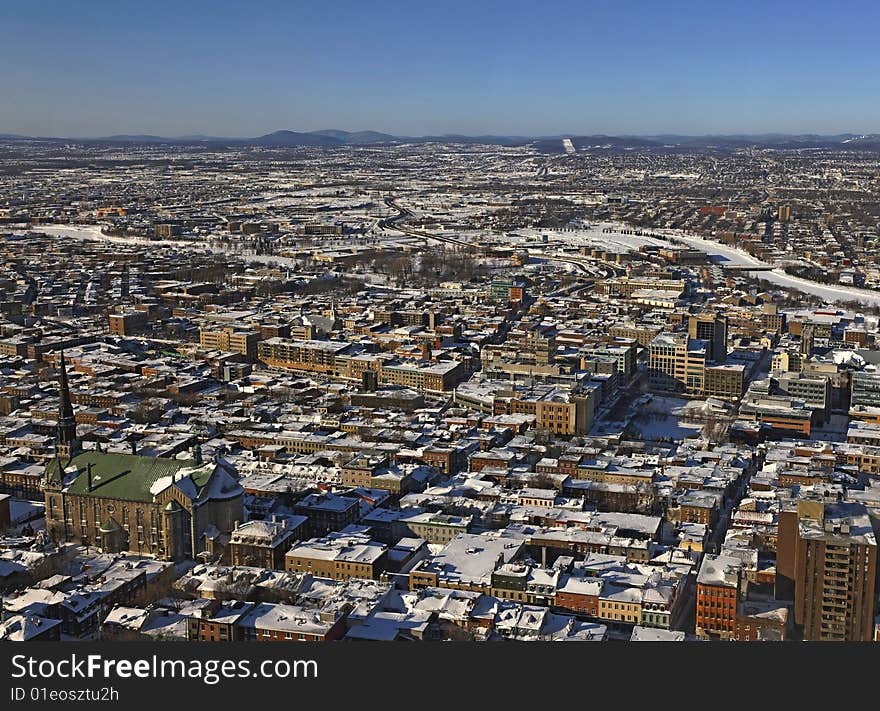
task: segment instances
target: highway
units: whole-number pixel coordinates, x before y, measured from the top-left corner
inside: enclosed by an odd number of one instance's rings
[[[581,257],[573,255],[562,255],[531,250],[528,250],[530,256],[551,261],[555,261],[573,264],[583,272],[595,278],[608,278],[625,274],[625,270],[612,265],[585,257]],[[398,205],[394,199],[390,197],[384,200],[385,204],[399,213],[393,218],[386,218],[379,222],[380,228],[391,227],[407,234],[429,240],[433,240],[466,248],[478,248],[473,243],[446,236],[433,234],[406,227],[399,223],[412,216],[412,212]]]
[[[626,270],[606,262],[586,257],[566,254],[548,253],[532,250],[528,250],[530,256],[542,259],[567,263],[575,265],[582,271],[589,274],[594,277],[603,278],[610,278],[625,275]]]

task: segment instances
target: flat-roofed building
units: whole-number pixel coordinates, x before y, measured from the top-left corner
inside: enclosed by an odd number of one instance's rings
[[[683,392],[691,394],[702,394],[705,386],[705,373],[707,362],[707,341],[692,339],[683,334],[661,333],[650,342],[649,349],[648,376],[650,385],[654,389],[665,392]]]
[[[253,520],[239,525],[231,533],[229,545],[229,560],[233,566],[252,566],[279,570],[284,569],[285,554],[297,539],[298,531],[302,531],[307,519],[301,516],[291,516],[265,520]]]
[[[350,350],[351,346],[348,342],[336,341],[306,340],[288,339],[277,337],[258,342],[258,359],[270,366],[332,374],[336,373],[336,356],[345,353]]]
[[[288,572],[308,573],[316,577],[344,580],[351,578],[363,578],[378,579],[383,571],[389,547],[362,534],[333,533],[325,537],[307,540],[295,544],[285,555],[285,565]]]
[[[786,535],[780,538],[779,546],[794,551],[794,622],[803,628],[803,639],[810,641],[872,641],[876,606],[877,542],[868,512],[864,505],[856,503],[834,503],[810,502],[810,505],[798,505],[797,525],[788,528]]]
[[[121,313],[112,313],[108,315],[109,334],[123,337],[135,334],[140,333],[146,328],[149,322],[149,315],[147,311],[132,310]]]
[[[432,544],[446,544],[460,534],[468,532],[472,523],[472,516],[456,516],[448,514],[429,512],[409,513],[404,509],[399,520],[400,524],[404,526],[410,535],[423,539]]]
[[[334,613],[317,610],[296,605],[269,603],[264,602],[255,605],[238,620],[238,639],[247,642],[313,642],[334,641],[342,638],[346,631],[346,615],[339,611]]]
[[[463,361],[444,361],[428,363],[413,361],[402,361],[397,363],[383,363],[379,370],[379,383],[397,385],[413,388],[420,391],[435,392],[449,392],[468,374]]]
[[[711,397],[717,397],[725,399],[737,399],[741,397],[745,389],[746,375],[746,369],[744,365],[727,365],[706,366],[703,395]]]
[[[697,576],[695,633],[700,638],[717,638],[728,640],[735,637],[739,595],[742,582],[742,559],[733,556],[705,554]]]
[[[502,565],[515,559],[524,545],[523,539],[501,534],[460,534],[450,541],[440,552],[417,564],[410,573],[410,588],[414,590],[426,587],[438,587],[471,591],[491,594],[493,572]]]
[[[825,411],[830,408],[831,396],[831,383],[829,378],[825,376],[813,376],[800,372],[788,372],[773,376],[774,383],[782,393],[803,401],[808,407]]]
[[[707,359],[717,364],[723,363],[727,355],[728,320],[726,316],[712,312],[692,315],[688,318],[688,334],[691,339],[706,341],[707,347]]]
[[[200,346],[205,349],[216,350],[238,353],[254,360],[257,354],[257,345],[260,340],[260,330],[253,330],[237,329],[233,327],[207,328],[202,327],[200,331]]]
[[[523,387],[499,391],[494,395],[493,406],[493,414],[517,414],[534,415],[536,419],[536,426],[559,435],[569,435],[586,434],[592,425],[594,413],[598,403],[597,388],[587,387],[577,390],[551,385],[538,385],[527,388]]]
[[[873,408],[880,407],[880,372],[872,371],[858,371],[851,374],[851,394],[850,403],[852,407],[861,406],[869,407]]]
[[[360,503],[358,499],[340,496],[330,493],[314,493],[305,497],[294,506],[294,513],[308,518],[307,529],[310,536],[322,536],[328,533],[341,530],[357,521],[359,515]]]

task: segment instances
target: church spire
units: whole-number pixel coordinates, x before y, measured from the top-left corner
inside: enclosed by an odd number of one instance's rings
[[[76,429],[76,421],[71,401],[67,376],[65,355],[62,349],[60,356],[60,399],[58,421],[57,444],[59,453],[68,457],[72,456],[78,443]]]

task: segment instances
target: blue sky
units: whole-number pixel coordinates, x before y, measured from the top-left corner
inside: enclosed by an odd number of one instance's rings
[[[0,132],[64,136],[92,136],[116,133],[195,134],[250,137],[279,129],[371,129],[411,135],[458,132],[535,135],[603,133],[880,132],[880,4],[871,1],[823,2],[784,0],[761,2],[582,0],[578,2],[495,1],[321,2],[115,0],[0,0]]]

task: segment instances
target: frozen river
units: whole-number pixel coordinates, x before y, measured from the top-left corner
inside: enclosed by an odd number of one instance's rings
[[[575,245],[588,244],[619,250],[637,250],[644,245],[669,246],[667,242],[644,235],[624,234],[622,230],[633,231],[632,227],[616,223],[602,223],[583,229],[562,232],[538,229],[518,230],[515,233],[531,239],[545,233],[554,240],[565,239]],[[751,276],[764,279],[782,288],[792,288],[804,293],[813,295],[830,303],[844,301],[858,301],[866,305],[880,305],[880,292],[842,285],[828,285],[788,275],[782,268],[768,271],[748,272]],[[756,258],[746,251],[712,240],[684,234],[674,230],[657,229],[650,231],[701,250],[731,266],[744,267],[767,267],[773,266]]]
[[[133,244],[159,245],[233,253],[260,262],[270,262],[282,265],[291,265],[293,261],[282,257],[248,254],[234,251],[223,245],[174,240],[151,240],[133,237],[113,237],[102,234],[99,226],[40,225],[34,231],[77,239],[83,239]],[[795,289],[803,293],[814,295],[830,303],[845,301],[856,301],[871,306],[880,305],[880,291],[872,291],[842,285],[838,286],[827,285],[788,275],[781,268],[769,271],[749,272],[753,276],[762,278],[780,287]],[[552,232],[554,239],[562,235],[574,242],[587,242],[635,249],[646,244],[663,246],[669,243],[649,237],[624,234],[616,231],[602,232],[602,228],[631,229],[618,225],[600,225],[594,228],[562,233]],[[667,230],[656,230],[655,232],[702,250],[725,261],[730,265],[763,267],[771,266],[742,250],[711,240],[690,236]],[[541,230],[519,232],[541,232]]]
[[[111,236],[103,234],[99,225],[37,225],[31,231],[74,239],[126,244],[174,247],[204,252],[226,253],[236,255],[255,262],[270,263],[285,266],[293,266],[297,260],[271,255],[260,255],[252,254],[246,251],[236,251],[232,246],[217,242],[213,243],[182,240],[153,240],[141,237],[127,236]]]
[[[774,269],[770,271],[748,272],[752,276],[764,279],[780,287],[796,289],[801,292],[814,295],[828,302],[849,301],[858,301],[867,305],[880,305],[880,292],[841,285],[828,285],[789,275],[782,269]],[[742,250],[722,244],[713,240],[675,234],[668,235],[693,247],[704,251],[711,255],[720,257],[733,266],[770,266]]]

